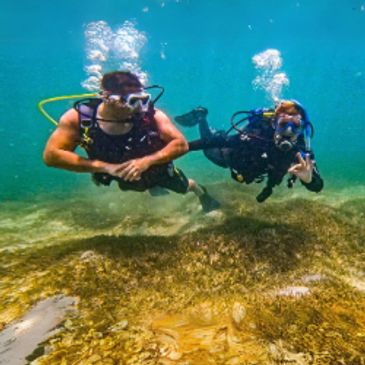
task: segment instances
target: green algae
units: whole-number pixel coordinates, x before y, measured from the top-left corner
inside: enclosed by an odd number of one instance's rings
[[[86,227],[85,235],[79,234],[74,238],[68,236],[47,244],[2,251],[0,262],[2,277],[0,288],[0,322],[3,327],[23,314],[40,299],[61,293],[79,298],[78,312],[66,321],[61,332],[48,341],[50,351],[36,360],[37,364],[257,364],[365,364],[365,295],[347,280],[351,276],[363,281],[365,228],[361,223],[361,211],[365,208],[364,200],[358,200],[335,207],[316,201],[309,201],[302,198],[286,201],[277,200],[263,206],[256,205],[251,197],[231,190],[224,195],[217,188],[216,193],[231,203],[225,205],[222,220],[208,222],[202,218],[200,230],[164,236],[108,234],[98,228],[109,228],[116,222],[113,217],[105,227],[99,224],[92,235],[90,226]],[[305,295],[280,295],[280,290],[291,285],[305,285],[310,291]],[[162,216],[148,217],[149,228],[161,223]],[[234,309],[243,307],[240,325],[235,322]],[[306,282],[303,278],[307,275],[318,275],[316,280]],[[136,215],[129,220],[133,226],[139,221]],[[139,223],[146,222],[146,217],[140,216]],[[88,222],[98,215],[94,212]]]

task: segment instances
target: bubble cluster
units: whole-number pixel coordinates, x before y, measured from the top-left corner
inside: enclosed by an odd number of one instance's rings
[[[289,80],[285,72],[280,72],[282,65],[282,58],[279,50],[273,49],[268,49],[265,51],[255,55],[252,59],[258,74],[252,83],[255,90],[259,89],[264,90],[268,98],[274,102],[277,102],[281,97],[283,87],[289,85]]]
[[[167,59],[166,58],[166,52],[167,42],[162,42],[161,45],[160,54],[160,58],[163,60]]]
[[[146,72],[141,69],[140,60],[140,53],[147,41],[146,35],[135,27],[134,22],[126,21],[114,31],[105,21],[96,21],[88,24],[85,29],[86,47],[86,56],[88,63],[84,68],[88,76],[82,83],[83,87],[90,91],[94,91],[99,89],[99,84],[103,73],[119,69],[126,70],[136,73],[144,84],[147,80],[148,76]]]

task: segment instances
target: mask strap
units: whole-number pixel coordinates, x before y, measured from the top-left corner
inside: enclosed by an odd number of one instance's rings
[[[305,141],[306,149],[307,151],[311,151],[311,139],[313,138],[314,132],[314,128],[311,122],[307,121],[306,123],[305,130]]]
[[[156,97],[152,100],[151,101],[151,102],[153,105],[161,98],[165,91],[165,90],[162,86],[158,85],[153,85],[145,87],[144,86],[144,90],[153,89],[160,89],[160,91]]]

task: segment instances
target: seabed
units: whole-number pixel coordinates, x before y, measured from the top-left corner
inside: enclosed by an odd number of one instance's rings
[[[217,184],[210,187],[211,192],[223,202],[222,211],[203,215],[194,197],[168,196],[154,199],[154,211],[150,207],[153,199],[135,194],[120,196],[105,190],[105,195],[91,201],[82,196],[51,202],[16,203],[5,205],[0,217],[1,240],[0,247],[0,326],[3,334],[45,301],[72,299],[72,305],[60,315],[58,323],[23,363],[72,365],[153,364],[173,365],[318,364],[365,364],[365,224],[365,195],[289,193],[284,189],[262,206],[254,202],[254,195],[258,191],[228,184]],[[0,359],[11,351],[11,342],[6,352],[0,335]],[[131,213],[131,206],[138,207]]]

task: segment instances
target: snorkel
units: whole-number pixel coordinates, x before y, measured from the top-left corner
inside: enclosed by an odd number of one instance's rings
[[[157,101],[161,98],[165,90],[162,86],[158,85],[150,85],[152,86],[143,87],[141,92],[136,93],[132,93],[128,95],[129,99],[129,104],[131,104],[131,108],[136,112],[143,113],[147,112],[150,105],[154,106]],[[74,103],[73,107],[78,113],[82,115],[80,108],[81,105],[94,100],[103,100],[104,96],[100,93],[85,93],[83,94],[78,94],[61,96],[49,98],[42,100],[38,103],[37,107],[40,113],[50,122],[57,127],[58,123],[44,108],[45,105],[51,103],[55,102],[69,100],[80,99]],[[156,96],[152,99],[152,95],[143,91],[148,90],[152,90],[155,89],[160,89]],[[108,122],[114,122],[116,121],[110,120],[102,120]],[[120,100],[121,96],[116,95]]]

